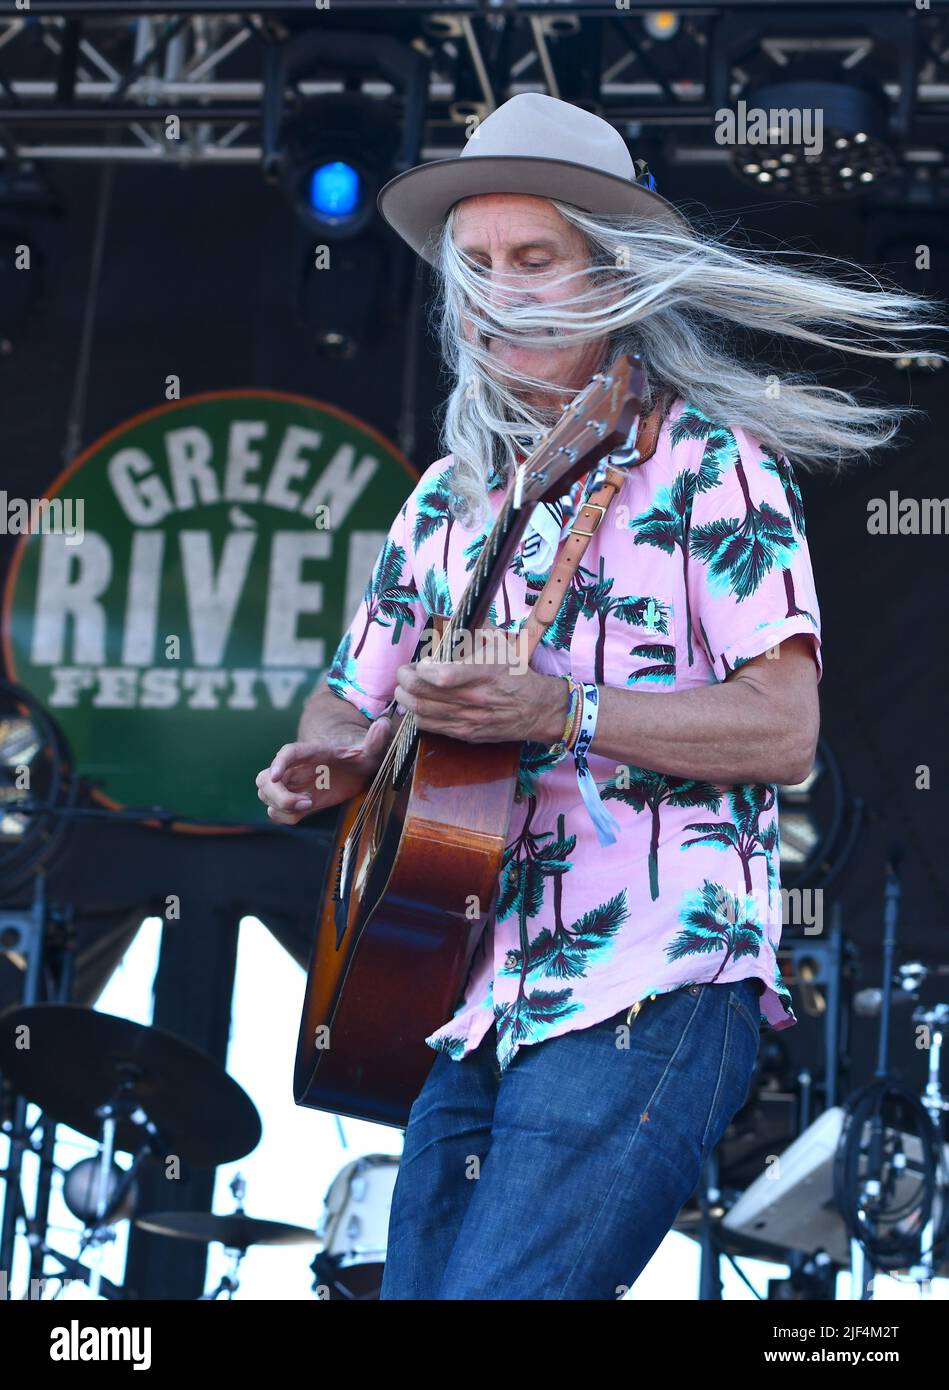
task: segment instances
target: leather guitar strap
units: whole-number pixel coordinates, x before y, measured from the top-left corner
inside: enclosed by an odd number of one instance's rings
[[[578,512],[569,531],[559,549],[547,583],[533,606],[525,624],[529,662],[544,633],[557,614],[592,537],[601,525],[610,503],[623,486],[627,470],[607,466],[605,481],[587,500]],[[665,390],[658,398],[652,410],[642,417],[638,427],[635,446],[640,455],[633,466],[639,466],[651,458],[655,450],[662,425],[675,397],[675,392]]]

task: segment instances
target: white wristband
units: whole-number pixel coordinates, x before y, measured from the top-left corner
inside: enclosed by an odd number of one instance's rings
[[[599,709],[599,692],[595,683],[582,683],[583,704],[580,731],[573,750],[576,764],[579,790],[596,829],[600,843],[604,846],[615,843],[620,826],[616,819],[602,803],[595,779],[590,771],[586,756],[594,737]]]

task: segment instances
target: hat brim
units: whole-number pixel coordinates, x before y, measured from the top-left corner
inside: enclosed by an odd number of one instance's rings
[[[557,199],[590,211],[611,214],[628,213],[669,222],[678,230],[689,230],[689,224],[673,205],[656,193],[622,178],[568,161],[554,158],[499,156],[458,156],[430,162],[405,171],[387,182],[377,196],[377,208],[384,219],[428,264],[434,264],[432,240],[453,205],[461,199],[486,193],[514,193]]]

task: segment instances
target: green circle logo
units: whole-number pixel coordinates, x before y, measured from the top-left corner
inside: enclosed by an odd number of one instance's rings
[[[78,771],[97,782],[101,799],[114,806],[157,806],[180,815],[225,820],[262,820],[253,777],[282,743],[294,739],[301,705],[326,667],[361,597],[390,523],[415,482],[407,460],[377,432],[331,406],[278,392],[243,390],[207,394],[164,405],[123,424],[90,447],[52,484],[44,500],[4,498],[7,531],[23,531],[4,595],[3,634],[8,673],[46,706],[71,742]]]

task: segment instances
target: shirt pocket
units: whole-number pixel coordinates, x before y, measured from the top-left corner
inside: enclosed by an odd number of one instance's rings
[[[602,651],[602,679],[604,684],[637,690],[661,690],[674,688],[676,680],[676,646],[675,617],[671,600],[664,595],[611,595],[606,611],[597,615],[598,646]]]

